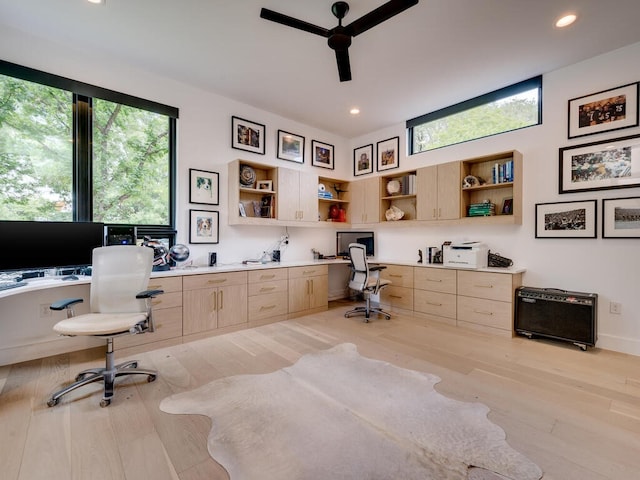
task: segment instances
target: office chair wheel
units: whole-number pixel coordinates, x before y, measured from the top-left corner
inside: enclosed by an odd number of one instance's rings
[[[104,407],[103,408],[110,405],[111,401],[110,399],[105,399],[103,398],[100,402],[100,407]]]
[[[148,383],[150,383],[156,380],[157,376],[155,375],[149,375],[147,379]]]
[[[55,399],[53,398],[47,401],[47,405],[48,407],[52,407],[58,404],[59,400],[60,399]]]

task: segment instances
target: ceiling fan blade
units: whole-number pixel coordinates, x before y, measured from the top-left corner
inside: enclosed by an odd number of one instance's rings
[[[417,4],[420,0],[391,0],[368,13],[346,26],[346,33],[352,36],[358,35],[391,18],[409,8]]]
[[[341,82],[350,81],[352,80],[349,57],[348,49],[341,49],[339,50],[335,50],[335,54],[338,68],[339,78]]]
[[[261,9],[260,17],[280,24],[302,30],[307,32],[325,37],[329,37],[329,30],[289,16],[264,8]]]

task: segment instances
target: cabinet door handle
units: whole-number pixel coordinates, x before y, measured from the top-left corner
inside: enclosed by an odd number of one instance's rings
[[[275,308],[277,306],[275,305],[270,305],[268,306],[262,306],[260,309],[261,311],[266,310],[270,310]]]
[[[389,274],[390,277],[393,277],[402,278],[403,275],[399,274]]]
[[[210,305],[211,309],[213,312],[217,311],[217,294],[216,292],[212,292],[210,296]]]
[[[399,299],[403,298],[402,296],[390,294],[389,297],[391,298],[395,298]]]
[[[433,208],[432,218],[437,218],[436,212],[436,208]]]
[[[223,292],[222,289],[219,293],[219,305],[218,310],[222,310],[223,308]]]
[[[442,282],[442,279],[429,279],[428,277],[427,281],[431,282],[435,282],[440,283]]]
[[[269,274],[271,275],[263,274],[260,277],[261,280],[273,279],[275,276],[275,274]]]
[[[442,306],[442,303],[426,302],[428,305],[439,306],[437,307]]]
[[[310,293],[310,289],[309,280],[306,280],[306,294],[309,295]]]
[[[494,313],[489,311],[485,311],[475,310],[474,308],[474,313],[490,316],[494,315],[492,314]]]
[[[312,278],[310,281],[311,289],[311,290],[310,294],[313,295],[314,293],[314,281]]]
[[[212,284],[217,284],[226,282],[227,280],[226,278],[222,278],[220,279],[216,279],[208,280],[207,283]]]
[[[475,287],[482,288],[493,288],[493,285],[491,284],[476,284]]]
[[[304,272],[303,270],[303,275],[310,275],[315,273],[315,270],[305,270]]]
[[[148,288],[150,290],[154,290],[161,289],[161,285],[149,285]]]
[[[272,287],[261,287],[260,291],[263,292],[271,291],[275,289],[276,287],[274,286],[270,286]]]
[[[440,218],[442,214],[441,213],[441,208],[438,208],[438,218]]]

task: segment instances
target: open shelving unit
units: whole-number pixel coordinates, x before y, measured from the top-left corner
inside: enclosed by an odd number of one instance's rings
[[[411,171],[399,172],[392,174],[381,176],[380,187],[380,213],[379,222],[388,222],[386,215],[387,210],[394,206],[405,212],[403,218],[398,221],[388,221],[391,223],[417,219],[416,207],[417,189],[417,181],[416,170]],[[389,184],[396,181],[400,189],[396,192],[389,192]],[[411,176],[414,180],[409,180]]]
[[[318,213],[319,221],[328,224],[334,224],[337,226],[350,222],[350,198],[349,182],[342,180],[326,177],[319,177],[319,184],[325,185],[325,191],[332,193],[332,198],[324,198],[318,194]],[[330,210],[333,204],[339,208],[345,210],[346,222],[330,221]]]
[[[277,223],[275,216],[277,197],[277,168],[238,159],[229,164],[228,178],[229,182],[229,224],[234,225],[246,224],[251,225],[263,225]],[[241,170],[242,166],[249,166],[255,173],[255,181],[250,185],[243,185],[240,181]],[[258,183],[262,181],[271,181],[271,189],[258,188]]]

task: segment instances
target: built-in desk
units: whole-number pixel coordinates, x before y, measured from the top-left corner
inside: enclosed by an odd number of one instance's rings
[[[115,340],[116,350],[164,346],[327,310],[329,300],[348,297],[349,261],[341,259],[329,259],[248,265],[232,264],[209,267],[185,268],[151,273],[150,287],[163,289],[165,294],[154,298],[154,319],[158,328],[154,333],[120,337]],[[511,336],[513,328],[513,290],[521,284],[522,268],[487,269],[468,271],[447,269],[437,265],[423,265],[377,259],[370,261],[388,266],[383,276],[388,272],[396,276],[389,279],[396,284],[389,292],[396,296],[405,295],[402,300],[381,296],[380,301],[393,311],[402,311],[430,319],[453,322],[458,326]],[[28,280],[28,285],[0,292],[0,366],[51,355],[105,345],[103,340],[90,337],[60,337],[53,332],[53,325],[65,317],[65,312],[50,311],[49,304],[61,299],[73,297],[84,298],[85,302],[76,306],[77,314],[88,313],[90,278],[80,276],[77,281],[46,277]],[[440,281],[429,281],[424,272],[454,272],[455,290],[441,292],[435,287]],[[211,302],[219,311],[210,311],[206,298],[222,293],[223,307],[231,297],[236,308],[231,316],[220,310],[220,302]],[[222,291],[223,283],[229,283],[229,290]],[[446,304],[446,308],[438,308],[439,303]],[[455,308],[450,304],[455,297]],[[286,297],[287,308],[282,307]],[[297,288],[290,288],[294,281]]]

